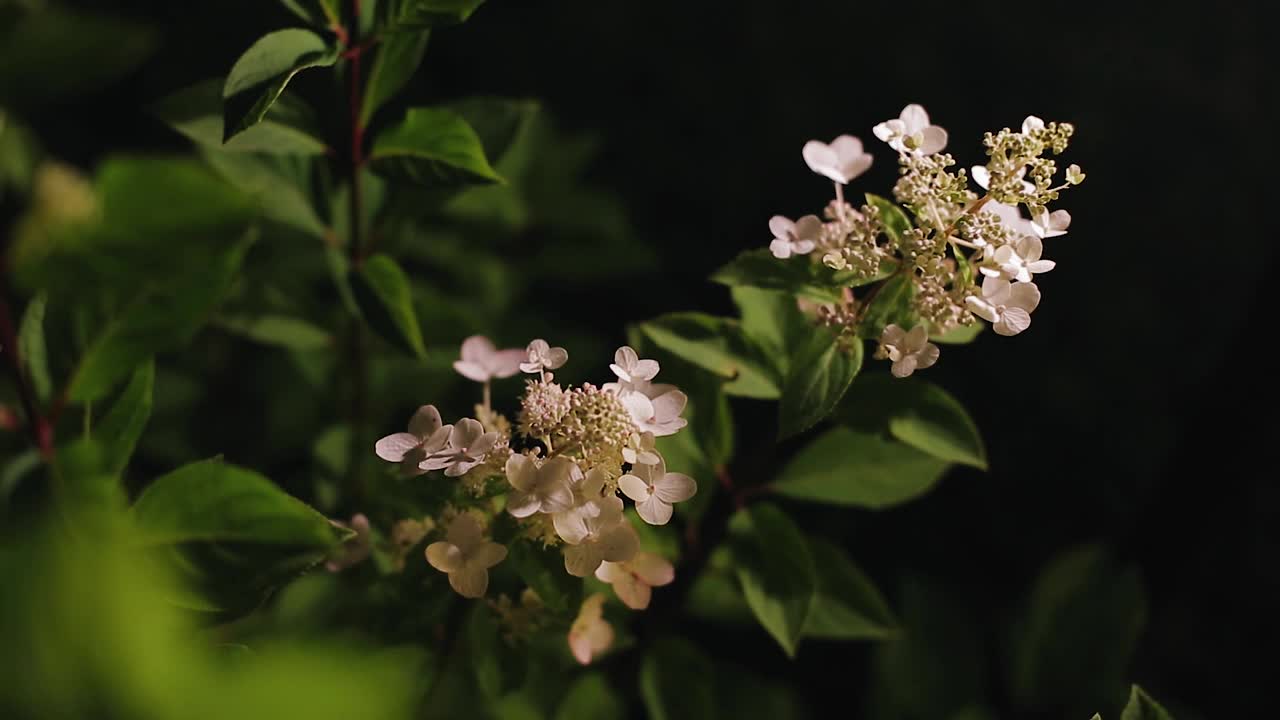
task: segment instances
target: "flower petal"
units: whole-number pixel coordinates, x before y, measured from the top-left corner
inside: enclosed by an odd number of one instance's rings
[[[651,494],[649,484],[635,474],[627,474],[620,477],[618,481],[618,486],[627,497],[638,503],[649,499]]]
[[[660,498],[656,494],[636,503],[637,514],[648,524],[658,526],[667,524],[671,519],[673,512],[673,506]]]
[[[544,364],[547,369],[556,369],[564,365],[568,358],[568,353],[563,347],[554,347],[549,350],[544,359]]]
[[[639,550],[639,539],[636,532],[629,522],[622,520],[605,531],[595,544],[599,547],[601,559],[613,562],[625,562],[631,560]]]
[[[788,240],[776,238],[770,243],[769,248],[774,257],[781,259],[788,259],[791,255],[791,249],[792,243]]]
[[[399,462],[404,459],[405,455],[412,450],[417,448],[421,443],[421,438],[409,433],[396,433],[379,439],[375,446],[375,451],[379,458],[391,462]]]
[[[640,552],[625,566],[646,583],[653,586],[663,586],[672,583],[675,576],[674,569],[671,563],[661,556],[655,553],[645,552]]]
[[[1001,315],[1000,321],[994,324],[993,328],[996,333],[1005,336],[1013,336],[1027,329],[1031,322],[1031,314],[1019,307],[1008,307]]]
[[[425,555],[428,562],[432,567],[442,572],[451,573],[461,569],[463,565],[463,555],[459,548],[450,542],[440,541],[429,544],[425,550]]]
[[[769,219],[769,227],[771,232],[775,238],[786,240],[790,239],[795,223],[785,216],[775,215]]]
[[[508,554],[507,548],[500,544],[492,542],[482,542],[466,560],[467,566],[478,566],[486,569],[495,566],[504,560]]]
[[[474,335],[465,339],[461,347],[461,351],[460,355],[462,360],[478,363],[482,363],[497,350],[494,345],[488,338],[481,335]]]
[[[524,518],[534,515],[542,509],[542,499],[537,494],[526,492],[517,489],[508,493],[506,507],[509,513],[516,518]]]
[[[651,599],[651,587],[628,572],[611,583],[618,598],[629,608],[635,610],[642,610],[648,607]]]
[[[471,598],[479,598],[484,596],[488,585],[488,570],[482,567],[466,565],[459,571],[449,573],[449,581],[454,590],[464,597]]]
[[[443,426],[442,420],[439,411],[432,405],[424,405],[419,408],[410,419],[408,425],[408,431],[420,438],[427,438]]]
[[[485,365],[493,376],[500,379],[514,376],[520,372],[520,365],[527,360],[527,352],[519,349],[506,349],[498,352],[491,356],[489,360]]]
[[[1020,308],[1029,313],[1035,310],[1039,303],[1041,298],[1041,294],[1038,288],[1034,283],[1028,282],[1014,284],[1010,290],[1010,296],[1006,304]]]
[[[667,473],[654,484],[654,495],[669,503],[680,502],[687,500],[696,494],[697,484],[690,476],[679,473]]]
[[[578,577],[586,577],[592,574],[599,566],[602,561],[600,548],[593,542],[585,542],[581,544],[567,546],[564,550],[565,569],[571,575]]]
[[[940,152],[946,147],[948,139],[948,134],[943,128],[936,126],[929,126],[921,129],[922,142],[918,150],[920,153],[928,155]]]
[[[904,132],[907,134],[914,134],[929,126],[929,118],[927,113],[921,105],[917,104],[908,104],[902,111],[899,118],[904,125]]]
[[[990,179],[990,171],[984,166],[973,166],[970,170],[970,176],[978,186],[984,189],[989,189]]]
[[[470,514],[464,513],[457,516],[451,523],[447,532],[447,538],[449,542],[457,546],[465,556],[482,541],[480,524]]]

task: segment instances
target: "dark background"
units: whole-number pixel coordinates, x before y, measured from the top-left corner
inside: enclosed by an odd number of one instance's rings
[[[903,574],[927,575],[994,627],[1018,604],[1040,567],[1076,543],[1101,541],[1141,568],[1148,592],[1148,620],[1129,676],[1161,698],[1209,717],[1243,716],[1268,705],[1280,542],[1276,477],[1260,459],[1279,438],[1269,342],[1275,326],[1267,273],[1274,268],[1275,91],[1262,59],[1269,34],[1259,3],[1229,2],[1180,7],[1115,3],[819,2],[596,2],[492,0],[463,28],[437,34],[408,97],[416,102],[483,93],[540,98],[567,128],[594,133],[601,143],[592,178],[622,196],[638,233],[660,259],[611,296],[564,311],[605,331],[672,309],[729,310],[728,293],[703,278],[741,249],[768,244],[767,217],[818,212],[831,186],[804,166],[799,149],[806,140],[856,133],[877,157],[873,170],[849,188],[886,194],[895,174],[892,153],[871,135],[871,127],[917,101],[951,134],[949,149],[963,166],[982,162],[981,132],[1019,124],[1026,114],[1075,123],[1077,134],[1064,163],[1080,163],[1089,179],[1060,202],[1074,217],[1070,234],[1046,244],[1058,268],[1037,281],[1045,296],[1029,332],[1012,339],[986,334],[974,346],[948,347],[928,378],[950,389],[970,408],[989,446],[991,472],[955,471],[930,497],[879,516],[835,512],[818,520],[841,536],[891,595]],[[50,148],[86,167],[105,152],[184,148],[142,110],[147,103],[194,81],[221,74],[261,33],[296,22],[279,4],[262,0],[186,3],[118,0],[80,4],[152,21],[163,31],[158,54],[124,82],[30,120]],[[815,707],[830,693],[845,696],[867,663],[863,650],[817,644],[802,650],[798,664],[772,668],[805,686]],[[994,676],[986,682],[997,709],[1008,691]],[[762,641],[736,640],[746,652],[777,655]]]

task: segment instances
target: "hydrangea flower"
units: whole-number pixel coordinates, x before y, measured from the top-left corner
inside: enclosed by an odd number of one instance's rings
[[[526,347],[526,362],[522,362],[519,366],[524,373],[539,374],[547,370],[554,370],[564,365],[568,358],[568,352],[563,347],[552,347],[544,339],[535,339]]]
[[[687,405],[688,397],[674,386],[667,384],[653,384],[643,381],[632,384],[631,388],[620,387],[619,400],[628,411],[633,421],[641,432],[650,432],[658,437],[671,435],[687,425],[687,421],[679,416]]]
[[[1014,280],[1025,283],[1030,282],[1035,274],[1048,272],[1056,266],[1055,261],[1041,259],[1043,247],[1041,240],[1033,236],[1023,236],[1015,244],[1003,245],[989,255],[991,265],[984,265],[979,269],[983,274],[992,277]]]
[[[1013,336],[1027,329],[1031,322],[1031,314],[1038,305],[1040,298],[1040,292],[1034,283],[1027,282],[1011,283],[1007,280],[987,276],[982,283],[982,297],[970,296],[966,297],[966,306],[974,313],[991,322],[995,333],[1006,336]]]
[[[693,497],[697,489],[696,482],[689,476],[678,473],[668,473],[664,462],[660,457],[658,462],[651,465],[640,464],[632,468],[631,473],[622,476],[618,482],[619,488],[636,503],[636,511],[644,521],[652,525],[665,525],[670,519],[673,512],[673,503],[683,501]]]
[[[1051,213],[1045,208],[1041,207],[1032,213],[1032,229],[1037,236],[1042,239],[1065,235],[1071,222],[1071,217],[1068,211],[1060,209]]]
[[[784,216],[778,215],[770,219],[769,226],[774,238],[769,247],[773,255],[780,259],[786,259],[794,255],[804,255],[810,253],[815,247],[823,226],[821,221],[815,215],[807,215],[794,222]]]
[[[577,617],[568,632],[568,645],[575,659],[582,665],[589,665],[593,658],[608,649],[613,643],[615,634],[611,625],[603,619],[603,605],[606,597],[601,593],[596,593],[584,599]]]
[[[606,477],[605,471],[597,466],[584,474],[580,472],[570,478],[568,486],[571,494],[571,501],[568,508],[553,515],[553,525],[560,538],[571,544],[579,543],[591,533],[586,521],[600,516],[601,506],[597,501],[602,499]]]
[[[984,190],[989,190],[991,175],[987,167],[983,166],[974,166],[970,168],[970,175],[975,182]],[[1025,193],[1030,193],[1035,190],[1035,186],[1031,183],[1021,179],[1026,175],[1027,168],[1024,166],[1017,171],[1016,176],[1021,182]]]
[[[542,461],[526,455],[514,454],[505,463],[506,475],[514,490],[508,494],[507,509],[516,518],[524,518],[539,512],[548,513],[562,512],[572,507],[573,497],[569,481],[576,475],[580,476],[581,472],[573,461],[565,457],[557,457]]]
[[[468,598],[480,598],[486,593],[488,582],[488,569],[500,563],[507,555],[507,547],[483,539],[479,524],[471,515],[464,513],[457,516],[448,528],[446,540],[432,543],[425,549],[426,560],[437,570],[447,573],[450,584],[457,593]]]
[[[1017,236],[1033,235],[1035,232],[1032,222],[1022,216],[1019,206],[1006,204],[995,201],[989,201],[983,207],[981,212],[992,214],[1000,218],[1002,224]]]
[[[587,532],[577,543],[570,543],[564,550],[566,572],[577,577],[585,577],[595,572],[602,562],[623,562],[632,558],[639,549],[639,539],[633,527],[623,517],[623,502],[616,496],[610,495],[594,501],[598,511],[595,515],[584,519]]]
[[[940,350],[935,344],[928,342],[927,330],[924,325],[918,325],[908,332],[896,324],[890,324],[885,327],[880,340],[880,348],[877,354],[892,360],[891,372],[895,377],[902,378],[909,377],[916,369],[925,369],[935,364],[940,354]]]
[[[485,432],[483,425],[475,419],[465,418],[454,425],[449,435],[447,447],[429,456],[420,465],[420,469],[427,470],[445,469],[445,476],[454,477],[461,476],[484,461],[485,457],[494,446],[499,438],[499,432]]]
[[[928,155],[942,151],[947,144],[948,134],[943,128],[930,124],[928,114],[922,106],[917,104],[910,104],[903,109],[898,119],[891,119],[876,125],[873,129],[875,136],[901,153],[909,154]]]
[[[841,135],[828,144],[815,140],[807,141],[802,150],[803,159],[811,170],[840,184],[846,184],[867,171],[873,163],[873,156],[865,152],[861,140],[853,135]]]
[[[485,336],[475,335],[465,339],[461,347],[461,359],[454,362],[453,367],[461,375],[476,382],[486,383],[495,378],[505,378],[513,376],[519,372],[522,364],[528,357],[527,351],[518,349],[497,350],[494,344]]]
[[[447,443],[453,429],[453,425],[444,425],[437,409],[432,405],[424,405],[417,410],[408,422],[408,432],[396,433],[381,438],[375,445],[375,453],[385,461],[399,463],[401,473],[408,476],[419,475],[428,470],[419,465],[431,455],[441,450]]]
[[[643,610],[649,606],[652,587],[664,586],[673,582],[675,576],[673,566],[664,558],[653,553],[640,551],[629,561],[619,563],[605,562],[596,570],[595,575],[599,580],[611,584],[617,597],[628,607],[634,610]]]
[[[609,367],[622,382],[633,383],[639,381],[650,381],[656,376],[660,368],[659,363],[651,359],[640,359],[635,350],[629,346],[621,346],[615,353],[615,362]]]

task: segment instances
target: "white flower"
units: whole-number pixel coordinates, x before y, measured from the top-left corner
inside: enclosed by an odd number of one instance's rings
[[[446,540],[432,543],[425,550],[426,559],[435,569],[448,574],[449,581],[454,590],[464,597],[477,598],[484,596],[488,583],[488,569],[500,563],[507,555],[506,547],[483,539],[478,522],[471,515],[463,513],[457,516],[449,526]]]
[[[622,476],[618,482],[619,488],[636,503],[636,511],[644,521],[652,525],[665,525],[670,519],[673,512],[672,503],[683,501],[693,497],[697,489],[696,482],[689,476],[678,473],[667,473],[665,463],[661,460],[657,463],[648,466],[643,464],[633,467],[631,473]]]
[[[814,140],[807,142],[802,149],[803,158],[811,170],[840,184],[846,184],[867,171],[873,163],[873,156],[864,151],[862,143],[859,138],[849,135],[841,135],[832,141],[830,145]]]
[[[588,665],[596,655],[606,650],[612,645],[615,635],[612,626],[603,619],[603,605],[606,597],[601,593],[596,593],[584,599],[578,615],[568,632],[568,644],[575,659],[582,665]]]
[[[1024,282],[1013,284],[1004,279],[985,277],[982,286],[983,297],[970,296],[966,298],[966,305],[971,311],[992,323],[996,334],[1008,336],[1016,335],[1029,327],[1031,320],[1030,316],[1040,301],[1040,292],[1034,283]]]
[[[482,424],[474,419],[464,418],[454,426],[449,434],[447,447],[429,456],[419,466],[423,470],[445,469],[445,475],[451,477],[461,476],[483,461],[488,452],[494,447],[499,437],[497,432],[485,432]]]
[[[807,215],[794,222],[784,216],[778,215],[770,219],[769,226],[774,238],[769,247],[775,257],[785,259],[793,255],[806,255],[816,247],[816,242],[822,230],[822,223],[815,215]]]
[[[604,469],[598,467],[590,470],[585,475],[579,472],[570,477],[568,486],[571,493],[571,502],[568,508],[553,515],[553,525],[557,533],[562,539],[571,544],[579,543],[591,533],[586,522],[601,515],[601,506],[597,501],[602,499],[606,476]]]
[[[622,454],[624,461],[630,464],[655,464],[663,460],[656,450],[656,437],[651,431],[642,433],[632,433],[627,446],[622,448]]]
[[[908,332],[896,324],[890,324],[885,327],[880,341],[882,353],[892,361],[891,372],[895,377],[902,378],[909,376],[917,369],[925,369],[936,363],[940,353],[938,346],[928,342],[927,331],[924,325],[918,325]]]
[[[875,136],[902,153],[929,154],[940,152],[945,148],[947,141],[947,133],[943,128],[930,124],[928,115],[924,108],[917,104],[910,104],[904,108],[898,119],[892,119],[876,125],[873,130]]]
[[[461,375],[476,382],[488,382],[494,378],[505,378],[513,376],[519,372],[521,363],[527,358],[527,352],[519,349],[510,349],[498,351],[489,339],[479,335],[466,338],[461,347],[461,359],[454,362],[453,367]]]
[[[381,459],[391,462],[399,463],[401,473],[408,476],[421,474],[427,470],[418,466],[422,461],[445,446],[452,430],[453,425],[443,425],[439,411],[432,405],[426,405],[419,408],[408,422],[408,432],[391,434],[382,438],[375,443],[375,452]]]
[[[989,189],[991,175],[989,170],[984,166],[974,166],[970,168],[970,174],[975,183],[985,190]],[[1035,186],[1031,183],[1025,180],[1021,180],[1028,169],[1024,166],[1017,171],[1016,176],[1021,181],[1024,192],[1029,193],[1035,190]]]
[[[979,269],[985,276],[1015,280],[1025,283],[1031,282],[1034,274],[1044,273],[1053,269],[1057,263],[1053,261],[1040,259],[1043,249],[1042,240],[1033,236],[1024,236],[1014,244],[1003,245],[988,255],[995,267],[985,265]]]
[[[565,566],[568,573],[577,577],[585,577],[591,574],[604,562],[623,562],[632,558],[639,549],[639,539],[634,529],[622,514],[623,504],[619,497],[611,495],[590,502],[597,504],[597,511],[594,516],[585,518],[586,534],[576,543],[570,543],[564,550]]]
[[[330,572],[338,572],[358,564],[367,558],[371,551],[371,528],[368,518],[362,513],[358,513],[351,518],[349,523],[330,521],[336,526],[355,531],[355,536],[345,542],[339,552],[328,560],[325,568]]]
[[[523,518],[539,512],[556,513],[569,509],[573,502],[573,495],[570,489],[570,479],[576,475],[581,477],[581,472],[572,460],[561,456],[541,462],[527,455],[513,454],[505,464],[506,475],[514,490],[508,494],[507,509],[514,517]]]
[[[650,359],[640,359],[636,351],[629,346],[622,346],[615,353],[615,362],[609,367],[619,379],[624,382],[648,381],[653,379],[659,371],[659,365],[657,361]]]
[[[1042,130],[1045,126],[1042,119],[1033,115],[1029,115],[1024,120],[1022,124],[1021,131],[1024,134],[1028,134],[1035,130]]]
[[[1065,235],[1071,222],[1071,217],[1067,210],[1057,210],[1050,213],[1045,207],[1040,207],[1032,213],[1032,230],[1041,239]]]
[[[651,598],[651,588],[670,584],[674,579],[674,568],[667,560],[658,555],[643,551],[638,553],[630,561],[619,563],[605,562],[594,572],[597,578],[612,585],[615,593],[626,606],[635,610],[647,609]]]
[[[1015,205],[1009,205],[994,201],[989,201],[982,207],[982,212],[993,214],[1000,218],[1003,225],[1017,236],[1023,236],[1035,234],[1032,223],[1022,216],[1020,207]]]
[[[526,348],[527,362],[522,362],[519,367],[525,373],[537,374],[547,370],[556,369],[564,365],[568,358],[568,352],[563,347],[551,347],[544,339],[535,339]]]
[[[687,425],[687,421],[680,417],[688,401],[687,396],[672,385],[666,384],[652,384],[645,381],[630,384],[629,388],[624,385],[618,387],[616,391],[620,401],[627,410],[641,432],[651,432],[658,437],[671,435]]]

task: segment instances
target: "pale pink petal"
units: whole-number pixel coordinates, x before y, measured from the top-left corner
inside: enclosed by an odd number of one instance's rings
[[[973,166],[970,170],[970,175],[975,182],[983,189],[989,189],[990,179],[990,173],[986,167],[982,166]]]
[[[917,104],[909,104],[901,111],[900,118],[904,126],[904,132],[907,134],[914,134],[929,126],[929,118],[927,113],[921,105]]]
[[[789,219],[784,216],[777,215],[770,218],[769,223],[770,230],[774,237],[780,239],[789,240],[795,224]]]
[[[689,476],[679,473],[667,473],[654,484],[654,495],[669,503],[680,502],[687,500],[695,495],[697,487],[696,482]]]
[[[632,377],[644,380],[650,380],[657,375],[660,369],[659,363],[655,360],[649,359],[642,359],[635,363],[631,372]]]
[[[509,513],[516,518],[524,518],[535,514],[542,509],[542,501],[539,496],[519,490],[514,490],[508,493],[506,506]]]
[[[603,562],[595,572],[595,577],[600,580],[607,583],[612,583],[621,578],[626,577],[629,573],[622,563]]]
[[[594,572],[603,560],[601,556],[601,551],[594,542],[585,542],[577,545],[571,545],[564,548],[564,554],[565,568],[568,573],[576,577],[586,577]]]
[[[485,365],[493,377],[501,379],[511,377],[520,372],[520,366],[527,358],[527,352],[517,349],[510,349],[496,352]]]
[[[639,538],[631,524],[626,521],[622,521],[605,530],[594,545],[598,545],[601,559],[613,562],[625,562],[632,559],[639,549]]]
[[[1031,316],[1027,311],[1016,307],[1008,307],[1001,315],[1000,321],[994,324],[993,328],[996,333],[1005,336],[1013,336],[1027,329],[1031,322]]]
[[[454,427],[450,437],[450,447],[460,450],[469,447],[484,434],[483,425],[476,420],[469,418],[462,418]]]
[[[419,408],[410,419],[408,425],[408,432],[420,438],[426,438],[430,436],[442,427],[442,420],[439,411],[432,405],[424,405]]]
[[[940,152],[945,148],[948,140],[948,134],[943,128],[935,126],[924,127],[920,132],[922,136],[922,142],[918,150],[921,154],[932,154]]]
[[[479,364],[484,362],[488,357],[494,353],[496,349],[493,343],[486,337],[479,335],[474,335],[465,339],[461,347],[461,359],[464,361],[474,362]]]
[[[917,361],[917,369],[925,369],[935,364],[940,355],[940,350],[937,345],[930,343],[916,355]]]
[[[633,474],[626,474],[621,477],[618,482],[619,487],[627,497],[637,502],[641,502],[649,499],[650,495],[650,485],[639,477]]]
[[[634,610],[642,610],[648,607],[651,597],[651,587],[643,582],[630,573],[626,573],[611,583],[617,597],[628,607]]]
[[[500,544],[491,542],[483,542],[466,561],[468,565],[474,565],[486,569],[495,566],[501,562],[507,557],[508,551],[506,547]]]
[[[448,573],[449,581],[454,590],[464,597],[471,598],[479,598],[484,596],[488,585],[488,572],[484,567],[466,565],[459,571]]]
[[[457,516],[451,523],[447,532],[448,541],[459,548],[465,556],[481,542],[481,529],[477,521],[471,515],[463,513]]]
[[[453,426],[451,425],[443,425],[435,430],[423,443],[421,448],[424,453],[429,455],[438,452],[446,446],[451,435]]]
[[[997,322],[997,317],[994,307],[988,303],[975,296],[969,296],[965,298],[966,306],[970,311],[989,322]]]
[[[421,438],[409,433],[396,433],[379,439],[375,446],[375,452],[381,459],[391,462],[399,462],[404,459],[405,455],[412,450],[418,448],[421,443]]]
[[[794,237],[803,240],[807,239],[810,240],[817,238],[821,233],[823,228],[823,222],[815,215],[807,215],[800,218],[796,223],[794,231]]]
[[[553,524],[558,536],[571,545],[577,545],[587,538],[589,532],[584,515],[574,510],[553,514]]]
[[[439,571],[448,573],[455,572],[463,566],[463,555],[459,548],[450,542],[441,541],[429,544],[425,550],[426,559],[431,566]]]
[[[568,353],[564,348],[558,347],[550,349],[546,355],[544,361],[546,368],[555,370],[564,365],[568,358]]]
[[[802,150],[802,155],[809,168],[814,172],[825,176],[837,182],[842,182],[835,169],[838,159],[836,153],[823,142],[812,140],[805,144]]]
[[[661,556],[655,553],[645,552],[640,552],[626,565],[629,570],[650,586],[663,586],[672,583],[675,576],[674,569],[671,563]]]
[[[498,432],[489,432],[482,435],[474,441],[468,449],[471,455],[477,457],[487,454],[495,445],[499,437]]]
[[[660,498],[656,494],[636,503],[637,514],[648,524],[658,526],[667,524],[671,519],[673,512],[672,505]]]
[[[780,238],[776,238],[770,243],[769,248],[774,257],[781,259],[788,259],[791,255],[791,249],[792,245],[790,241]]]
[[[1013,285],[1010,291],[1010,296],[1005,304],[1018,307],[1023,309],[1029,313],[1035,310],[1039,303],[1041,298],[1041,294],[1038,288],[1034,283],[1024,282]]]
[[[532,492],[537,480],[537,466],[535,460],[525,455],[512,454],[505,464],[505,471],[511,485],[519,490],[526,492]]]

